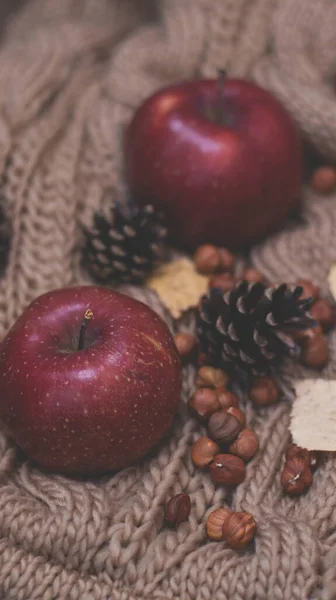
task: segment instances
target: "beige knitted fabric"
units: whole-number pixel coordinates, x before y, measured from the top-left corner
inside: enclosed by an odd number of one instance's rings
[[[0,328],[3,335],[32,299],[48,289],[89,281],[79,264],[80,222],[89,223],[94,209],[101,206],[106,188],[111,188],[121,201],[124,196],[121,143],[123,129],[138,104],[154,90],[166,84],[190,77],[214,75],[219,66],[234,75],[251,77],[273,91],[286,104],[311,142],[332,159],[336,159],[336,98],[334,86],[336,70],[336,4],[333,0],[92,0],[32,0],[10,25],[0,53],[0,165],[2,190],[7,197],[14,229],[8,269],[0,284]],[[46,475],[23,460],[13,444],[0,432],[0,599],[13,600],[336,600],[336,480],[335,459],[329,455],[315,474],[313,486],[306,496],[293,500],[282,495],[279,478],[287,440],[292,377],[306,375],[304,370],[289,364],[280,378],[289,396],[273,408],[255,410],[246,402],[247,420],[260,436],[261,450],[247,468],[247,477],[234,494],[223,488],[215,488],[208,476],[195,470],[190,459],[190,446],[201,430],[186,414],[185,403],[194,383],[192,368],[185,369],[182,407],[171,436],[154,457],[113,477],[87,481]],[[304,224],[281,232],[252,251],[252,261],[272,280],[313,277],[326,293],[326,276],[331,262],[336,260],[336,198],[322,199],[304,190]],[[259,525],[254,549],[238,554],[223,543],[208,543],[205,534],[205,521],[209,511],[223,503],[252,512]],[[162,506],[168,497],[183,490],[191,495],[192,509],[189,521],[173,532],[162,527]],[[174,324],[152,292],[129,287],[126,291],[143,300],[165,317],[172,328],[192,328],[192,323]],[[333,357],[325,374],[331,378],[336,372],[336,333],[330,336]]]

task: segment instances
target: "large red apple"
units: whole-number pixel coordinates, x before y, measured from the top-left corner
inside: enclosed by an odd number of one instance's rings
[[[158,315],[142,303],[114,291],[92,286],[85,286],[54,291],[41,296],[32,303],[9,332],[0,346],[0,417],[22,449],[42,466],[61,472],[95,473],[122,468],[135,462],[149,451],[165,434],[172,423],[179,399],[181,386],[181,371],[180,362],[174,342],[168,328]]]
[[[253,84],[243,80],[199,80],[163,89],[151,97],[137,110],[126,134],[125,165],[130,192],[139,203],[150,202],[165,212],[173,241],[184,248],[191,249],[208,242],[223,246],[240,247],[248,245],[279,226],[298,199],[301,180],[301,146],[299,136],[290,116],[279,102],[268,92]]]

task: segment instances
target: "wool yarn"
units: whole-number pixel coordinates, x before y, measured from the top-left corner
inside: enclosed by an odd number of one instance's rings
[[[231,75],[251,78],[272,91],[287,107],[311,144],[329,159],[336,159],[335,31],[336,5],[332,0],[59,0],[32,0],[9,22],[0,52],[0,170],[2,191],[7,200],[14,229],[8,267],[0,283],[0,336],[4,335],[30,301],[48,289],[90,282],[80,263],[81,224],[90,225],[94,211],[104,205],[108,188],[116,202],[122,202],[126,194],[122,171],[122,134],[134,110],[147,95],[169,83],[198,76],[212,76],[222,67]],[[293,377],[315,376],[307,369],[288,363],[279,376],[287,397],[275,407],[256,409],[246,402],[247,421],[260,437],[261,450],[247,468],[246,479],[233,494],[224,488],[216,488],[205,473],[196,472],[190,457],[190,447],[200,432],[198,424],[187,415],[186,404],[194,383],[193,367],[185,367],[181,408],[171,436],[152,457],[113,476],[87,481],[46,474],[24,460],[6,434],[0,430],[0,598],[7,600],[334,600],[336,596],[336,461],[332,455],[326,456],[307,495],[297,499],[282,496],[280,473],[289,436],[288,427]],[[252,250],[252,263],[270,279],[291,281],[298,277],[310,277],[327,293],[326,275],[335,259],[336,197],[322,198],[303,188],[303,224],[287,227]],[[206,540],[205,521],[210,511],[224,503],[253,514],[259,526],[254,548],[242,553]],[[174,531],[163,528],[163,505],[168,497],[183,490],[191,496],[191,518]],[[154,293],[144,288],[126,287],[124,291],[147,303],[165,318],[173,331],[192,329],[192,322],[174,323]],[[336,334],[330,333],[331,358],[323,376],[336,376]]]

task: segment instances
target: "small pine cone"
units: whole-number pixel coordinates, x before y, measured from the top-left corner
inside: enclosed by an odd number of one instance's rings
[[[153,269],[162,256],[163,247],[167,232],[160,214],[155,213],[154,208],[150,205],[140,208],[132,206],[128,213],[124,211],[117,205],[108,218],[98,212],[94,217],[94,225],[92,230],[84,230],[85,243],[83,253],[84,264],[93,278],[102,283],[142,283]]]

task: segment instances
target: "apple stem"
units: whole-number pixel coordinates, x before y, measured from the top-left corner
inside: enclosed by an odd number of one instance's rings
[[[218,116],[219,122],[222,126],[226,124],[226,117],[224,107],[225,107],[224,92],[224,86],[226,81],[227,75],[226,71],[223,69],[219,69],[218,72]]]
[[[87,327],[88,322],[92,319],[93,315],[93,313],[91,309],[90,308],[86,310],[83,321],[81,325],[81,327],[79,337],[78,346],[77,350],[80,351],[84,349],[84,345],[85,335]]]

